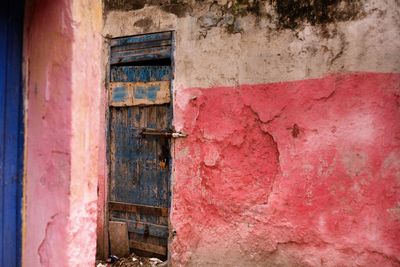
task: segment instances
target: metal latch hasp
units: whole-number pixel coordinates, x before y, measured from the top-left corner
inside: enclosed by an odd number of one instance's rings
[[[182,132],[172,132],[160,131],[148,129],[143,129],[141,133],[141,135],[161,136],[163,136],[175,138],[182,138],[187,137],[187,134]]]

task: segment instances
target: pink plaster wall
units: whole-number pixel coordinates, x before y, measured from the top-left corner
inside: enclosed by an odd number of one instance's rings
[[[68,266],[94,266],[96,247],[97,205],[98,187],[98,182],[104,180],[105,174],[105,137],[106,133],[105,122],[105,90],[101,83],[102,71],[102,37],[100,33],[102,24],[102,1],[82,0],[73,1],[74,36],[72,66],[72,115],[71,164],[70,207],[69,223]]]
[[[26,207],[24,237],[23,262],[24,266],[63,266],[67,260],[67,252],[65,248],[69,210],[69,197],[71,158],[70,142],[71,136],[71,67],[73,34],[70,1],[37,1],[33,0],[26,3],[25,33],[24,37],[27,93],[27,104],[26,145],[27,155],[26,160],[25,199]]]
[[[334,74],[318,79],[266,84],[242,85],[236,87],[192,88],[178,90],[175,105],[175,124],[189,134],[187,138],[176,140],[174,150],[172,226],[176,234],[171,243],[173,266],[400,266],[400,186],[400,74],[351,73],[346,74]]]
[[[103,89],[100,85],[101,43],[100,29],[101,25],[101,4],[91,1],[53,0],[31,0],[26,3],[24,43],[25,76],[26,88],[26,171],[24,189],[24,221],[23,266],[94,266],[96,237],[97,193],[97,182],[103,171],[101,156],[103,152],[98,144],[102,144],[101,120],[104,116],[104,109],[100,109]]]

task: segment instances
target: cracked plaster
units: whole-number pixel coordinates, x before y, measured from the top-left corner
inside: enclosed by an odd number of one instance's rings
[[[205,1],[197,3],[177,14],[166,8],[168,1],[151,1],[135,9],[112,8],[105,11],[104,37],[115,37],[171,30],[175,31],[174,128],[190,133],[186,139],[177,140],[173,148],[174,168],[172,179],[172,223],[171,258],[174,266],[336,266],[352,264],[356,266],[399,266],[399,243],[391,233],[398,231],[399,225],[393,215],[398,203],[398,169],[396,164],[383,168],[384,162],[392,162],[398,146],[398,107],[400,60],[400,46],[398,1],[391,0],[377,1],[369,0],[362,3],[362,9],[350,18],[314,23],[308,18],[296,20],[294,28],[279,25],[279,15],[268,2],[259,13],[248,10],[250,1],[245,1],[236,13],[225,12],[234,8],[233,1]]]

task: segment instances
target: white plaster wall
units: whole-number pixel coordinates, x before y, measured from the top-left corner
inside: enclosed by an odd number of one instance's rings
[[[273,19],[266,16],[258,17],[251,15],[238,18],[237,22],[242,31],[234,34],[229,33],[222,27],[217,26],[206,29],[200,26],[198,17],[206,11],[196,9],[193,16],[178,17],[172,13],[168,13],[155,6],[147,6],[140,10],[128,11],[111,11],[106,13],[103,35],[107,37],[116,37],[172,30],[176,31],[175,65],[175,88],[204,87],[264,83],[316,78],[328,73],[337,72],[400,72],[400,5],[394,0],[375,1],[369,0],[364,5],[364,16],[357,20],[327,24],[325,28],[306,25],[297,30],[277,30]],[[144,19],[152,22],[145,26],[136,26]]]

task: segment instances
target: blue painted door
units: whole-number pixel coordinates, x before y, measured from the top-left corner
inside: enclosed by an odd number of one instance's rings
[[[168,218],[170,203],[170,141],[172,128],[171,119],[171,99],[170,88],[172,76],[171,65],[171,32],[161,33],[114,39],[111,43],[111,61],[109,94],[110,118],[110,167],[109,208],[111,221],[122,221],[127,223],[130,248],[135,252],[145,254],[151,253],[166,257],[167,252],[168,228]]]
[[[4,266],[11,267],[20,265],[21,251],[21,211],[22,181],[23,139],[22,91],[21,87],[22,37],[23,5],[23,1],[1,1],[0,4],[0,114],[0,266]]]

